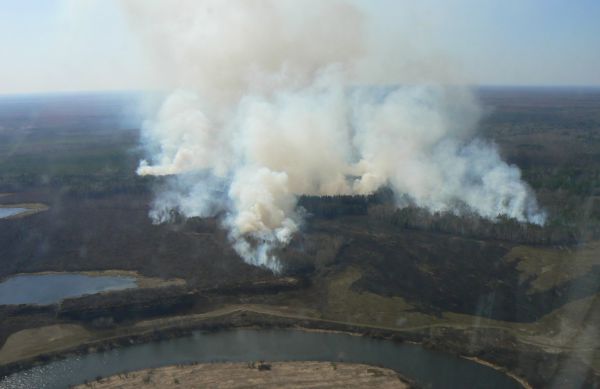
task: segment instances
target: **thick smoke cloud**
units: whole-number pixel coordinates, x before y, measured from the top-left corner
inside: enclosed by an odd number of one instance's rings
[[[220,216],[235,249],[249,263],[277,270],[281,267],[271,250],[287,244],[303,223],[302,211],[296,207],[299,195],[369,194],[387,185],[398,195],[433,211],[456,211],[465,208],[491,220],[501,215],[540,224],[545,220],[518,169],[503,162],[494,146],[471,137],[481,111],[467,88],[441,85],[428,73],[426,83],[376,87],[372,82],[387,78],[377,71],[377,61],[385,56],[381,42],[372,46],[371,22],[364,13],[346,1],[181,1],[173,2],[131,1],[125,3],[132,23],[153,51],[168,83],[174,87],[155,119],[146,126],[145,135],[148,159],[140,162],[139,175],[169,176],[170,187],[157,195],[150,216],[157,222],[167,221],[173,209],[187,216]],[[386,49],[400,57],[391,39]]]

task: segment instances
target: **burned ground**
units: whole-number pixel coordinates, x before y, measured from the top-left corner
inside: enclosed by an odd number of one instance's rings
[[[501,153],[511,162],[517,164],[549,213],[549,227],[542,229],[505,220],[498,224],[454,215],[430,215],[414,208],[396,211],[386,205],[386,196],[366,198],[301,198],[300,204],[309,214],[302,232],[280,254],[289,273],[313,279],[315,283],[350,266],[358,266],[364,275],[352,285],[354,290],[405,298],[418,309],[428,313],[458,312],[511,321],[533,321],[570,301],[597,293],[597,268],[580,278],[531,294],[528,280],[522,280],[516,264],[502,259],[515,244],[576,246],[595,236],[600,224],[600,201],[595,197],[600,186],[600,91],[480,90],[486,113],[480,128],[480,136],[497,142]],[[64,97],[4,102],[0,114],[0,192],[14,192],[0,199],[1,203],[38,202],[48,204],[50,210],[24,218],[0,221],[0,277],[16,273],[49,270],[71,271],[113,269],[136,270],[150,276],[185,278],[190,287],[206,288],[274,279],[268,271],[245,264],[231,248],[227,236],[216,219],[192,219],[154,226],[147,215],[154,191],[160,180],[136,177],[135,168],[140,158],[138,130],[122,117],[127,101],[90,95],[76,104]]]
[[[192,227],[188,227],[185,222],[180,224],[153,225],[148,217],[149,196],[115,195],[90,198],[82,198],[71,195],[48,198],[44,192],[5,197],[2,201],[10,201],[14,198],[35,198],[49,205],[49,210],[34,216],[13,220],[0,220],[0,257],[4,262],[0,272],[1,276],[22,272],[33,272],[47,270],[71,271],[121,269],[126,270],[137,270],[147,275],[184,278],[193,286],[209,287],[221,283],[268,277],[269,273],[244,263],[229,246],[226,234],[218,228],[214,220],[198,222]]]

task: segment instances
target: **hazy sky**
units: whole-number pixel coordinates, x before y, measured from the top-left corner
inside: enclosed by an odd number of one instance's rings
[[[353,0],[372,14],[382,39],[409,41],[422,52],[445,62],[472,83],[510,85],[600,85],[600,0],[428,0],[412,1],[390,0]],[[116,0],[0,0],[0,94],[58,91],[91,90],[154,89],[160,87],[141,47],[120,11]]]

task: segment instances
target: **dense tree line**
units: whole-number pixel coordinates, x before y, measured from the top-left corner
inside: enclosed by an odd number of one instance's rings
[[[370,215],[389,221],[392,225],[403,228],[430,231],[480,239],[504,240],[519,243],[548,245],[563,244],[573,244],[577,242],[577,230],[573,227],[556,225],[544,226],[521,222],[505,216],[500,216],[495,220],[486,219],[474,214],[466,214],[460,215],[449,212],[440,212],[432,213],[426,209],[411,206],[400,209],[395,209],[384,205],[370,208]]]
[[[367,196],[359,195],[345,195],[323,196],[301,196],[298,201],[298,206],[304,209],[308,214],[316,217],[329,219],[337,217],[353,215],[366,215],[370,206],[376,204],[392,204],[395,200],[395,196],[389,188],[383,187],[373,194]]]
[[[364,196],[347,196],[338,195],[334,196],[301,196],[297,204],[309,214],[317,217],[330,219],[342,216],[355,215],[366,215],[368,210],[368,199]]]
[[[40,176],[33,174],[21,174],[17,175],[0,176],[0,192],[21,192],[32,189],[47,188],[58,188],[63,194],[94,196],[127,193],[145,193],[150,192],[153,183],[161,179],[156,177],[121,174],[117,175],[107,174],[56,175],[52,176]]]
[[[495,220],[485,219],[464,209],[459,214],[451,212],[431,212],[426,209],[411,205],[399,208],[393,193],[388,189],[383,188],[371,196],[304,196],[299,199],[299,205],[314,217],[328,219],[345,216],[366,215],[373,219],[388,223],[399,228],[437,232],[480,239],[502,240],[520,243],[549,245],[550,244],[573,244],[577,242],[578,235],[576,226],[566,224],[554,223],[543,227],[535,224],[523,223],[505,216],[500,216]],[[410,200],[406,199],[406,204],[410,204]]]

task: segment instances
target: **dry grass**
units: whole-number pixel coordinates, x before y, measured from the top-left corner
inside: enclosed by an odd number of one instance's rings
[[[545,316],[541,320],[530,323],[504,322],[470,315],[446,312],[440,317],[428,315],[411,310],[412,306],[399,297],[385,297],[370,293],[357,293],[350,289],[351,284],[361,276],[359,269],[349,268],[337,276],[329,283],[328,310],[324,318],[361,324],[403,329],[410,329],[422,327],[449,327],[458,328],[481,327],[510,330],[522,342],[536,345],[550,352],[571,349],[585,350],[599,346],[596,334],[598,325],[589,314],[600,301],[600,294],[571,302]],[[591,363],[590,355],[586,355],[585,360]]]
[[[68,272],[52,271],[48,271],[25,273],[18,273],[4,278],[0,277],[1,280],[21,275],[28,275],[26,276],[39,275],[66,274],[76,274],[94,277],[127,277],[134,278],[138,288],[154,288],[174,286],[186,286],[186,281],[180,278],[174,278],[166,279],[155,277],[149,277],[141,275],[139,272],[135,271],[111,269],[113,270],[89,271]],[[100,293],[111,293],[109,291]]]
[[[600,265],[600,242],[594,241],[577,248],[542,248],[526,246],[518,246],[514,248],[506,255],[504,259],[509,262],[518,261],[517,268],[521,273],[521,282],[533,278],[531,286],[530,293],[544,291],[556,286],[584,275],[591,270],[594,265]]]
[[[362,276],[360,270],[350,267],[331,279],[328,285],[327,311],[323,312],[324,318],[334,320],[357,323],[365,323],[389,327],[398,327],[419,325],[430,323],[433,318],[427,315],[408,311],[414,307],[400,297],[387,298],[370,292],[355,292],[349,287]]]
[[[18,331],[10,336],[0,350],[0,364],[6,364],[11,362],[46,353],[50,350],[54,351],[71,348],[89,340],[94,338],[94,335],[81,326],[72,324],[60,324]]]
[[[155,369],[143,370],[125,374],[121,374],[85,384],[79,385],[76,389],[94,388],[98,389],[171,388],[248,388],[254,387],[263,388],[341,388],[356,389],[369,387],[386,388],[408,388],[407,384],[392,370],[358,364],[323,362],[276,362],[274,363],[226,363],[171,366]]]

